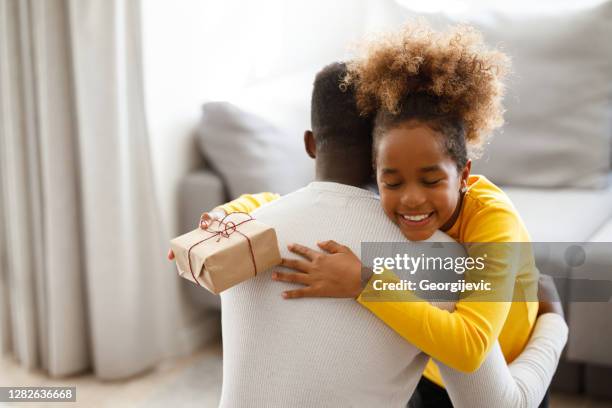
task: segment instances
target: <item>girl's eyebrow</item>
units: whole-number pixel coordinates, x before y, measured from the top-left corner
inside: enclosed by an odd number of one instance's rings
[[[398,173],[398,171],[397,169],[389,168],[383,168],[382,170],[382,174],[393,174]]]
[[[422,172],[429,172],[440,171],[441,169],[442,168],[438,165],[436,164],[434,165],[423,167],[419,170]]]

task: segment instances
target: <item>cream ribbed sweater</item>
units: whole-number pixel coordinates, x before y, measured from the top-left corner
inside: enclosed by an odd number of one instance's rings
[[[220,407],[276,407],[297,406],[320,407],[404,407],[420,378],[428,358],[352,299],[309,298],[285,301],[280,294],[294,285],[270,280],[270,271],[263,271],[257,276],[222,293],[223,361],[223,386]],[[384,214],[375,194],[358,188],[335,183],[317,182],[260,208],[253,214],[256,218],[276,229],[283,257],[293,257],[286,249],[287,244],[295,242],[316,248],[316,241],[333,239],[348,246],[359,256],[361,241],[401,242],[405,240],[398,229]],[[435,241],[450,241],[446,235],[439,233],[431,238]]]
[[[505,361],[499,344],[496,343],[479,369],[474,374],[463,374],[437,362],[450,397],[455,407],[484,408],[492,407],[535,408],[540,404],[555,372],[562,351],[566,343],[568,334],[568,328],[562,317],[556,314],[544,314],[538,318],[531,337],[526,347],[520,355],[508,366]]]

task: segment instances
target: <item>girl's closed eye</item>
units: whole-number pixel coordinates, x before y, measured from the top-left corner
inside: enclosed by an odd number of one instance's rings
[[[384,187],[391,189],[399,188],[400,187],[402,183],[400,182],[383,182]]]
[[[395,175],[391,174],[385,174],[380,181],[381,181],[382,186],[389,189],[392,189],[400,187],[403,182],[403,180],[399,177]]]
[[[438,179],[428,180],[426,179],[422,180],[422,183],[427,186],[433,186],[437,185],[444,180],[444,178],[440,178]]]

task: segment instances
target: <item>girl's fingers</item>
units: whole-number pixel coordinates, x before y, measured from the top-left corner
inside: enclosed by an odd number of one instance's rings
[[[314,293],[313,295],[312,290],[310,287],[306,287],[300,289],[288,291],[283,292],[282,297],[286,299],[293,299],[307,297],[314,297]]]
[[[328,252],[333,253],[342,253],[347,252],[347,247],[336,242],[337,241],[330,240],[329,241],[325,241],[319,242],[317,244],[320,248]]]
[[[207,212],[206,212],[201,215],[200,220],[199,227],[202,229],[207,229],[212,219],[211,215]]]
[[[300,273],[291,273],[277,272],[273,272],[272,277],[273,280],[300,284],[307,285],[310,283],[310,276],[306,274]]]
[[[211,219],[211,221],[214,220],[220,220],[224,218],[227,214],[222,208],[217,208],[212,211],[208,213]]]
[[[204,212],[201,216],[199,225],[201,229],[206,229],[211,226],[214,221],[218,221],[223,219],[227,215],[223,209],[216,209],[209,212]]]
[[[292,252],[302,256],[311,261],[317,256],[321,254],[320,253],[305,246],[304,246],[297,244],[289,244],[288,249]]]
[[[174,253],[173,253],[172,249],[169,249],[168,252],[167,257],[169,260],[173,260],[175,257]]]
[[[310,270],[310,266],[308,262],[301,260],[282,258],[281,265],[285,267],[299,271],[305,273],[309,273]]]

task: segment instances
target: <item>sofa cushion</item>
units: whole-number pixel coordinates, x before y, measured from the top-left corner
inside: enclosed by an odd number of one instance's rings
[[[498,184],[533,187],[563,187],[600,188],[605,187],[610,166],[612,110],[612,48],[609,43],[612,36],[612,1],[607,1],[594,7],[590,1],[580,8],[564,10],[557,2],[548,2],[548,8],[535,5],[536,11],[482,10],[465,15],[434,13],[418,13],[427,17],[437,29],[462,21],[472,24],[482,32],[487,43],[498,46],[512,57],[513,71],[508,80],[507,94],[505,98],[506,122],[502,130],[492,138],[481,159],[474,163],[475,172],[484,174]],[[418,14],[389,1],[379,19],[387,25],[398,25]]]
[[[309,127],[310,117],[309,103],[315,69],[305,71],[257,84],[244,89],[229,102],[222,101],[205,103],[202,109],[202,117],[197,138],[200,149],[208,164],[217,171],[227,185],[230,198],[234,198],[244,193],[254,193],[268,191],[283,194],[293,191],[306,185],[314,179],[314,161],[308,157],[304,149],[303,134]]]
[[[612,186],[604,190],[572,189],[534,189],[505,187],[504,190],[509,196],[525,222],[534,242],[587,242],[612,215]]]
[[[612,302],[589,302],[584,301],[570,303],[568,309],[568,323],[570,331],[567,349],[567,358],[571,361],[576,361],[609,366],[612,365],[612,354],[610,350],[609,340],[612,335]]]
[[[608,243],[612,243],[612,216],[607,222],[600,227],[597,231],[593,237],[591,237],[590,242]],[[612,263],[612,256],[611,261]]]

